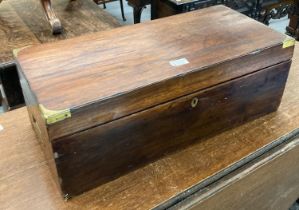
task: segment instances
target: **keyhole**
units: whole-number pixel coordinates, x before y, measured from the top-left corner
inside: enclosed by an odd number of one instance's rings
[[[196,97],[192,99],[191,103],[191,107],[194,108],[197,106],[198,102],[199,101],[197,97]]]

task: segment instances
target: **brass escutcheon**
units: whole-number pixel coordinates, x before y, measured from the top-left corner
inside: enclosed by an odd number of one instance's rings
[[[197,97],[196,97],[192,99],[191,103],[191,107],[194,108],[197,106],[198,102],[199,101]]]

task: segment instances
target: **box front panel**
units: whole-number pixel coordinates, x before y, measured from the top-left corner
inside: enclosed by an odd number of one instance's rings
[[[291,61],[273,66],[243,77],[223,83],[195,93],[177,99],[103,125],[56,140],[52,142],[59,176],[61,181],[63,192],[72,196],[83,192],[120,176],[125,173],[152,161],[168,153],[220,132],[276,110],[280,104]]]

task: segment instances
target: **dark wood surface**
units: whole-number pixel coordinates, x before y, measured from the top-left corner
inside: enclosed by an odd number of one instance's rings
[[[79,107],[85,104],[112,98],[116,95],[128,92],[175,77],[201,69],[206,69],[217,64],[244,56],[255,51],[282,45],[285,36],[251,19],[223,6],[216,6],[201,11],[197,11],[139,25],[128,26],[54,43],[23,49],[18,54],[17,59],[40,104],[51,110],[56,110]],[[169,61],[179,58],[187,58],[191,64],[176,68],[170,65]],[[218,21],[206,27],[206,20],[210,18],[217,19],[225,14],[226,18]],[[288,49],[282,49],[280,54],[286,54],[287,60],[291,57]],[[282,62],[283,58],[271,64]],[[260,33],[266,34],[260,38]],[[173,24],[181,27],[172,27]],[[116,55],[118,62],[114,61]]]
[[[167,156],[155,162],[90,191],[67,202],[63,201],[52,179],[44,157],[29,121],[27,110],[23,108],[6,113],[0,116],[0,124],[4,129],[0,131],[0,186],[1,192],[6,192],[0,194],[0,208],[9,210],[16,209],[147,209],[152,208],[182,192],[188,193],[187,189],[211,179],[224,170],[231,166],[237,165],[239,161],[264,148],[280,141],[281,137],[294,134],[299,127],[299,112],[298,108],[299,100],[299,70],[298,49],[296,49],[294,59],[282,101],[278,111],[203,141],[197,143],[183,150]],[[234,206],[243,205],[244,208],[267,209],[268,206],[259,206],[257,202],[252,202],[252,198],[263,199],[263,203],[270,204],[270,200],[275,202],[277,209],[285,209],[298,193],[298,182],[296,181],[298,153],[298,147],[295,141],[280,154],[287,154],[279,157],[269,167],[266,161],[259,164],[257,168],[249,171],[251,179],[247,179],[242,187],[238,181],[237,185],[232,184],[230,188],[236,185],[236,193],[242,190],[243,194],[238,194],[242,199],[235,199],[234,193],[229,196],[226,190],[226,203],[232,202]],[[264,180],[263,187],[254,188],[254,183],[259,183]],[[255,196],[248,194],[251,187],[258,191],[253,191]],[[209,203],[219,205],[218,201]],[[289,152],[290,147],[293,152]]]
[[[48,129],[50,138],[54,139],[60,137],[67,135],[91,126],[110,121],[111,119],[115,120],[135,110],[141,110],[140,106],[145,105],[149,106],[158,104],[160,96],[167,97],[168,100],[180,94],[184,94],[183,91],[190,92],[197,89],[203,89],[209,85],[213,85],[226,80],[251,72],[255,69],[257,70],[271,65],[279,60],[288,60],[292,54],[292,48],[289,49],[283,53],[280,45],[276,47],[267,49],[259,54],[251,55],[252,54],[222,64],[209,69],[208,71],[200,71],[190,75],[184,79],[181,79],[179,83],[175,81],[164,82],[165,89],[158,86],[159,85],[154,85],[146,89],[135,91],[130,94],[125,94],[117,100],[111,100],[103,104],[83,108],[73,111],[72,117],[51,125]],[[122,104],[122,110],[119,109],[119,104]],[[215,76],[219,74],[223,76],[221,77]],[[102,110],[102,112],[98,112],[97,109]],[[171,91],[166,91],[167,87]],[[272,59],[264,59],[270,57]],[[155,95],[151,94],[155,91]],[[145,100],[149,98],[152,100]]]
[[[19,71],[22,76],[21,83],[32,124],[44,147],[50,161],[53,165],[53,173],[62,189],[63,196],[72,197],[152,161],[164,154],[188,145],[196,139],[208,136],[276,110],[280,102],[294,49],[293,45],[285,47],[285,36],[235,11],[223,6],[215,6],[207,9],[151,22],[147,24],[134,25],[117,29],[24,49],[16,53]],[[54,122],[49,122],[41,106],[56,114],[63,110],[70,110],[70,117],[60,120],[59,126]],[[188,64],[173,67],[169,61],[185,58]],[[226,16],[218,22],[206,27],[207,19]],[[201,104],[195,109],[190,109],[190,103]],[[128,98],[135,101],[130,105]],[[53,129],[53,124],[61,129]],[[261,39],[260,33],[265,34]],[[246,63],[240,64],[243,59]],[[199,91],[206,89],[204,93]]]
[[[53,142],[53,152],[57,154],[55,160],[63,193],[71,197],[111,180],[150,162],[166,154],[182,148],[190,144],[251,120],[274,111],[278,108],[284,89],[290,65],[289,61],[257,72],[198,92],[129,116],[73,135],[58,139]]]
[[[122,27],[114,30],[93,34],[42,46],[37,46],[22,50],[18,55],[18,60],[34,94],[37,98],[38,103],[51,110],[71,109],[72,117],[60,123],[56,123],[48,127],[50,139],[52,139],[117,119],[158,104],[193,92],[258,70],[291,59],[293,51],[292,47],[283,49],[281,44],[286,37],[243,15],[222,6],[171,17],[161,20],[138,25]],[[169,61],[183,57],[187,58],[190,63],[179,67],[170,66]],[[225,15],[226,19],[220,19],[206,30],[206,19]],[[114,62],[116,54],[118,62]],[[260,33],[267,34],[260,37]],[[177,27],[172,27],[174,23]]]

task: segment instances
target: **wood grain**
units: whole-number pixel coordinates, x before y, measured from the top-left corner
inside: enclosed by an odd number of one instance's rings
[[[64,28],[64,33],[58,36],[53,36],[45,16],[44,16],[40,2],[36,0],[10,0],[1,3],[0,10],[0,76],[0,80],[5,80],[4,85],[5,93],[8,99],[8,109],[15,108],[23,105],[23,98],[22,93],[19,88],[17,72],[16,68],[9,65],[15,61],[12,54],[12,49],[22,48],[29,45],[36,45],[40,43],[54,42],[60,40],[71,38],[85,34],[111,29],[120,26],[116,19],[98,7],[95,3],[90,0],[79,0],[73,1],[65,0],[53,1],[53,5],[57,14],[62,20]]]
[[[261,210],[274,209],[289,209],[294,202],[298,199],[299,191],[299,185],[295,184],[299,178],[299,166],[297,163],[299,156],[299,135],[293,139],[283,144],[264,155],[246,166],[239,169],[227,177],[218,181],[200,192],[193,195],[187,199],[171,208],[171,210],[180,209],[205,210],[208,209],[252,209],[252,208]]]
[[[255,69],[257,70],[269,66],[274,62],[287,60],[292,56],[293,50],[290,48],[283,52],[281,46],[271,48],[267,49],[260,53],[255,55],[250,55],[214,66],[205,71],[197,71],[180,78],[162,82],[161,84],[156,84],[124,94],[120,95],[116,98],[98,103],[89,105],[76,110],[72,110],[72,117],[60,122],[48,126],[48,130],[50,139],[54,139],[74,133],[112,120],[116,120],[129,114],[142,110],[146,107],[155,105],[161,103],[161,98],[168,101],[173,98],[190,93],[198,89],[202,89],[230,79],[231,78],[235,78],[253,71]],[[266,59],[264,58],[271,57],[271,59]]]
[[[44,43],[71,38],[85,34],[96,32],[103,31],[114,28],[120,26],[119,22],[109,14],[100,8],[91,0],[82,0],[70,1],[68,0],[52,1],[52,5],[58,18],[59,18],[64,29],[63,33],[61,35],[53,36],[51,29],[46,19],[40,17],[44,17],[43,11],[41,7],[40,2],[33,0],[12,0],[10,3],[11,5],[17,13],[23,20],[28,28],[32,31],[40,42]],[[26,5],[26,9],[24,9],[24,5]],[[32,11],[36,11],[33,14]]]
[[[120,176],[139,167],[149,163],[154,160],[190,144],[251,120],[274,111],[278,108],[288,74],[290,62],[286,62],[260,71],[195,93],[129,116],[94,128],[53,141],[53,151],[57,154],[55,160],[63,193],[70,197],[81,193]]]
[[[13,111],[0,116],[0,124],[5,128],[0,133],[0,192],[5,192],[0,194],[0,208],[9,210],[20,209],[145,209],[152,208],[208,178],[214,176],[215,174],[265,146],[277,141],[278,138],[299,128],[299,112],[298,108],[299,102],[299,53],[298,48],[296,48],[294,59],[282,101],[278,111],[218,135],[205,141],[201,141],[183,150],[167,156],[151,164],[130,173],[67,202],[63,201],[51,177],[29,121],[27,110],[24,108]],[[288,159],[281,161],[274,169],[273,173],[287,161],[296,163],[296,156],[290,155]],[[284,178],[288,179],[289,173],[285,173]],[[279,200],[285,199],[281,193]],[[256,206],[251,202],[249,208]],[[289,185],[280,185],[281,189]],[[293,182],[295,188],[298,182]]]
[[[69,40],[25,49],[18,53],[17,59],[40,103],[52,110],[81,107],[87,103],[113,98],[113,96],[121,94],[191,72],[195,70],[203,69],[216,64],[252,53],[258,50],[281,45],[286,36],[275,32],[251,19],[223,6],[216,6],[205,10],[197,11],[139,25],[128,26],[113,30],[79,37]],[[191,64],[176,68],[172,67],[168,62],[183,57],[187,58]],[[206,21],[211,16],[227,16],[207,29]],[[259,36],[260,33],[267,34],[267,36]],[[172,27],[174,23],[181,27]],[[134,45],[129,41],[134,39]],[[118,62],[114,61],[116,54]],[[44,71],[38,71],[41,67]]]
[[[284,49],[281,47],[285,36],[272,30],[261,24],[249,18],[223,6],[217,6],[206,9],[167,18],[143,24],[123,27],[112,30],[45,45],[25,49],[20,52],[17,59],[26,78],[39,103],[52,110],[71,109],[72,118],[57,125],[49,126],[49,134],[52,139],[111,121],[193,92],[258,70],[291,59],[293,51],[292,47]],[[180,58],[187,58],[190,63],[184,66],[176,67],[171,66],[168,62]],[[210,26],[206,26],[206,21],[212,16],[219,21]],[[266,35],[260,37],[261,33]]]
[[[70,38],[81,35],[110,29],[120,26],[117,20],[103,10],[96,6],[96,4],[90,0],[79,0],[73,1],[65,0],[53,1],[53,6],[58,17],[61,18],[64,29],[64,33],[58,36],[53,36],[51,30],[43,13],[40,2],[35,0],[9,0],[1,3],[0,10],[0,42],[1,46],[0,51],[0,64],[6,62],[13,62],[12,50],[30,45],[35,45],[41,43],[45,43]]]
[[[0,10],[0,47],[1,45],[0,52],[0,64],[13,61],[12,50],[16,48],[21,48],[27,45],[39,44],[39,42],[32,32],[28,28],[14,10],[9,3],[9,1],[5,1],[1,3]]]

